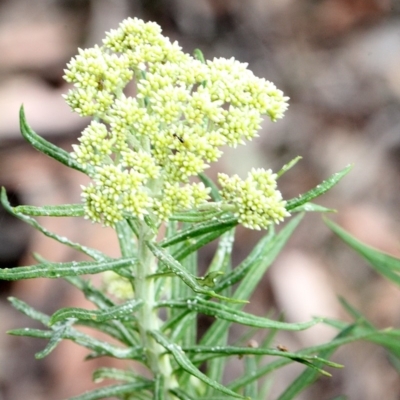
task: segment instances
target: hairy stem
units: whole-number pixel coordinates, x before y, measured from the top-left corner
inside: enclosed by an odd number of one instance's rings
[[[137,299],[143,300],[143,304],[138,313],[138,322],[142,343],[146,353],[147,361],[147,365],[155,375],[160,374],[164,376],[165,388],[164,399],[173,399],[172,395],[168,393],[168,389],[172,388],[177,386],[177,382],[173,375],[169,355],[165,353],[165,348],[156,342],[148,333],[150,331],[160,331],[161,322],[157,314],[157,310],[154,306],[156,302],[155,280],[153,276],[157,271],[157,265],[155,257],[148,248],[145,243],[149,238],[154,239],[154,234],[143,222],[140,226],[138,241],[138,262],[135,279],[135,295]]]

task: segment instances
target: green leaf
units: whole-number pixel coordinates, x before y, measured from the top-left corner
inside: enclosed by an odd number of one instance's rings
[[[298,212],[311,212],[330,213],[335,213],[338,211],[337,210],[329,208],[324,207],[310,202],[307,202],[293,209],[291,209],[291,213]]]
[[[173,214],[169,219],[171,221],[176,221],[192,223],[196,223],[205,222],[223,216],[226,212],[224,211],[216,210],[210,209],[212,210],[198,210],[182,212]]]
[[[26,205],[21,205],[13,208],[14,213],[18,213],[30,216],[38,216],[61,217],[79,217],[84,216],[84,206],[81,204],[62,204],[64,205],[46,206],[38,207]]]
[[[205,174],[204,173],[200,173],[198,176],[205,186],[211,189],[210,195],[213,200],[213,201],[217,202],[222,200],[222,198],[219,192],[218,188],[214,182]]]
[[[50,339],[52,336],[52,331],[50,330],[42,330],[30,328],[21,328],[19,329],[15,329],[7,331],[7,334],[14,336],[31,337],[42,339]]]
[[[250,376],[254,374],[258,367],[254,356],[249,356],[245,357],[245,374]],[[250,382],[250,383],[244,387],[244,395],[247,396],[252,399],[255,399],[257,395],[258,389],[258,385],[257,381]]]
[[[246,398],[228,389],[224,386],[217,382],[212,380],[205,375],[195,367],[179,346],[174,343],[170,342],[166,337],[159,332],[155,331],[151,331],[147,333],[149,333],[159,344],[165,348],[168,353],[172,354],[175,360],[180,367],[191,375],[196,377],[211,387],[235,398],[245,399]]]
[[[226,305],[197,297],[195,298],[182,301],[176,300],[175,301],[171,300],[162,301],[157,304],[157,307],[166,307],[187,309],[201,313],[206,315],[210,315],[216,318],[244,325],[267,329],[276,329],[297,331],[306,329],[322,321],[320,319],[316,319],[303,323],[287,323],[278,321],[274,321],[266,318],[255,316]]]
[[[331,367],[342,368],[342,365],[314,355],[304,355],[300,352],[296,353],[267,348],[248,347],[226,346],[216,346],[185,346],[181,348],[186,352],[184,353],[193,354],[202,354],[201,360],[208,360],[213,357],[244,356],[264,356],[266,355],[286,358],[303,364],[317,362]]]
[[[287,400],[296,399],[297,395],[313,383],[317,379],[318,375],[318,370],[307,369],[299,375],[285,390],[280,396],[278,400]],[[353,331],[352,326],[346,327],[335,337],[338,339],[345,338],[350,335],[351,335]],[[338,346],[321,351],[319,354],[319,357],[328,358],[332,355],[332,353],[336,350]]]
[[[49,316],[36,310],[32,307],[26,303],[14,297],[9,297],[8,299],[15,309],[34,320],[36,320],[42,323],[43,325],[48,326],[50,320]]]
[[[132,230],[129,224],[126,220],[122,220],[116,224],[116,231],[122,256],[127,258],[130,257],[135,257],[137,254],[137,247],[135,239],[134,239]]]
[[[142,361],[144,360],[143,347],[141,346],[122,348],[103,341],[101,341],[84,333],[70,327],[62,331],[62,339],[68,339],[94,352],[97,357],[102,356],[109,356],[120,359],[125,359]],[[8,334],[18,336],[34,337],[44,339],[50,339],[53,335],[53,331],[49,330],[42,330],[26,328],[22,329],[17,329],[8,331]]]
[[[45,357],[51,353],[63,339],[66,331],[67,331],[72,323],[72,321],[67,321],[54,327],[52,333],[50,340],[46,347],[41,351],[36,353],[35,356],[36,359],[41,359]]]
[[[194,397],[190,395],[189,395],[181,389],[179,388],[173,388],[169,390],[169,392],[176,396],[178,399],[183,400],[197,400],[192,398]]]
[[[65,165],[69,167],[77,170],[86,174],[88,173],[87,169],[78,163],[69,153],[62,149],[47,141],[43,138],[36,134],[27,123],[23,106],[21,106],[20,111],[20,128],[22,135],[35,149],[44,154],[47,155]]]
[[[196,293],[198,293],[217,298],[229,301],[244,302],[241,299],[233,300],[224,296],[219,295],[213,291],[206,289],[202,286],[198,284],[195,276],[187,272],[177,260],[175,259],[166,251],[157,244],[148,240],[146,243],[148,247],[155,257],[165,265],[180,279]]]
[[[176,250],[171,252],[173,256],[177,261],[181,261],[185,259],[189,255],[202,248],[207,244],[220,237],[225,233],[231,230],[233,227],[227,226],[220,230],[215,230],[209,233],[203,235],[195,239],[190,240],[183,244]]]
[[[154,391],[154,400],[164,400],[165,398],[164,393],[165,395],[165,388],[164,390],[165,384],[165,380],[163,375],[161,374],[157,374],[155,378]]]
[[[96,260],[106,260],[110,258],[105,255],[97,250],[86,247],[79,244],[71,241],[65,237],[57,235],[49,231],[45,228],[40,225],[35,219],[27,215],[15,212],[15,208],[11,207],[7,197],[6,191],[4,187],[1,188],[1,202],[5,210],[17,218],[32,226],[46,236],[57,241],[58,242],[76,250],[83,253]]]
[[[94,287],[90,280],[84,279],[78,276],[74,277],[65,277],[64,279],[77,288],[84,294],[85,298],[92,302],[96,306],[101,309],[107,309],[116,305],[102,292],[102,291]],[[132,330],[130,324],[127,328],[124,323],[125,322],[115,320],[110,321],[110,325],[113,325],[120,335],[118,339],[122,342],[130,346],[135,346],[139,344]]]
[[[190,243],[191,240],[199,236],[214,232],[217,230],[221,231],[226,229],[230,229],[237,225],[237,218],[233,217],[221,217],[221,218],[194,225],[195,226],[190,227],[179,232],[173,236],[166,239],[160,242],[159,245],[164,248],[177,244],[181,242],[186,241]]]
[[[153,385],[153,383],[149,381],[139,381],[137,382],[129,383],[112,385],[89,391],[81,395],[74,397],[69,398],[69,400],[93,400],[109,398],[122,398],[119,396],[125,396],[132,395],[144,390],[151,389]]]
[[[302,205],[309,202],[315,198],[325,193],[339,182],[351,169],[353,165],[350,165],[342,170],[334,174],[329,178],[318,185],[313,189],[303,194],[296,198],[287,201],[286,208],[289,211],[293,210]]]
[[[264,237],[259,240],[259,241],[246,258],[246,259],[241,262],[240,265],[235,268],[229,273],[222,277],[217,283],[215,287],[215,291],[221,291],[227,288],[232,286],[238,282],[242,279],[248,274],[251,269],[255,269],[262,259],[269,251],[273,247],[272,241],[275,237],[274,230],[270,229]]]
[[[341,321],[342,331],[340,337],[338,336],[327,343],[303,349],[297,353],[299,356],[309,355],[325,351],[334,350],[344,345],[355,341],[364,339],[371,341],[379,337],[390,334],[386,330],[374,332],[370,330],[359,329],[356,324],[347,324]],[[290,363],[292,360],[281,359],[260,367],[253,376],[243,376],[230,383],[228,386],[234,390],[236,390],[243,387],[251,381],[255,380],[269,373]],[[329,321],[325,320],[323,321],[327,322]]]
[[[117,270],[120,268],[131,266],[133,263],[138,262],[136,258],[126,259],[111,260],[102,262],[79,262],[57,263],[44,263],[30,266],[0,269],[0,279],[15,281],[16,280],[38,278],[55,278],[88,274],[95,274],[109,270]]]
[[[335,233],[346,243],[369,263],[373,269],[393,282],[400,286],[400,277],[398,273],[400,270],[400,259],[397,258],[384,253],[364,244],[356,239],[344,230],[330,220],[326,219],[325,222],[331,230]]]
[[[280,171],[278,171],[276,175],[277,175],[278,179],[281,176],[296,165],[302,158],[301,156],[298,156],[296,157],[288,163],[283,166]]]
[[[111,379],[130,382],[135,381],[141,381],[149,383],[152,382],[131,370],[123,370],[115,368],[109,368],[103,367],[95,370],[92,376],[94,382],[100,382],[106,379]]]
[[[123,304],[112,307],[107,309],[99,310],[90,310],[79,308],[63,308],[55,312],[52,316],[50,320],[50,326],[58,322],[69,318],[73,318],[77,320],[92,320],[98,322],[102,322],[107,321],[111,319],[122,319],[128,316],[132,319],[133,317],[132,313],[142,305],[143,301],[141,300],[131,300]]]
[[[304,215],[300,214],[289,222],[278,234],[271,237],[267,236],[262,239],[256,247],[258,251],[252,252],[249,256],[249,265],[246,269],[246,273],[236,290],[234,294],[234,298],[239,298],[248,299],[266,271],[275,259],[301,220]],[[211,345],[230,327],[230,321],[222,320],[216,320],[213,324],[203,336],[201,340],[202,345]],[[222,280],[228,279],[228,277],[221,279],[215,290],[218,290],[219,285],[223,286]],[[244,305],[236,304],[231,306],[239,310]],[[228,280],[225,284],[230,285]],[[243,263],[247,263],[247,258]],[[232,273],[236,272],[233,269]]]

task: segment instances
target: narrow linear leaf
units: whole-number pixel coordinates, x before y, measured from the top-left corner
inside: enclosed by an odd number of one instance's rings
[[[318,375],[317,376],[318,371],[311,369],[306,369],[290,384],[280,396],[277,400],[287,400],[296,399],[297,395],[313,383],[317,379]],[[352,335],[353,331],[353,327],[351,326],[342,330],[336,337],[338,339],[345,338]],[[333,347],[319,352],[319,356],[325,358],[329,358],[338,347]]]
[[[346,344],[359,340],[366,340],[371,341],[385,334],[389,334],[386,330],[375,332],[370,331],[372,330],[358,329],[356,324],[350,324],[350,325],[343,323],[342,336],[334,338],[330,342],[304,349],[298,352],[299,355],[308,355],[330,350],[334,350]],[[251,377],[247,376],[243,376],[230,383],[228,386],[234,390],[236,390],[245,385],[252,380],[257,379],[269,373],[290,363],[292,360],[280,359],[264,366],[260,366],[255,375]]]
[[[311,212],[330,213],[335,213],[338,211],[337,210],[329,208],[324,207],[310,202],[307,202],[293,209],[291,209],[291,213],[298,212]]]
[[[69,318],[73,318],[77,320],[92,320],[98,322],[102,322],[107,321],[111,319],[121,319],[127,316],[133,318],[132,313],[142,305],[143,301],[141,300],[131,300],[133,301],[128,301],[124,304],[101,310],[90,310],[79,308],[64,308],[57,311],[53,314],[50,320],[50,326],[58,322]]]
[[[93,351],[97,357],[104,356],[109,356],[120,359],[125,359],[143,361],[144,357],[142,346],[130,347],[124,348],[116,346],[106,342],[102,341],[69,327],[69,328],[62,331],[62,338],[70,340],[81,346]],[[8,331],[7,333],[14,336],[19,336],[34,337],[44,339],[51,339],[53,335],[53,330],[43,330],[27,328],[17,329]]]
[[[261,244],[265,244],[265,246],[259,249],[263,250],[258,255],[257,259],[252,262],[247,270],[245,275],[235,291],[234,296],[236,298],[248,299],[266,271],[280,252],[286,242],[302,219],[303,215],[301,214],[292,219],[277,235],[273,235],[271,240],[267,240],[268,235]],[[201,345],[211,345],[216,342],[221,335],[229,328],[231,322],[224,320],[216,320],[204,335],[201,340]],[[244,305],[238,304],[234,308],[239,309]],[[249,256],[255,256],[252,252]],[[225,283],[229,286],[229,280]],[[218,284],[216,290],[218,290]]]
[[[287,201],[286,208],[289,212],[290,211],[304,204],[309,202],[315,198],[323,194],[333,187],[351,170],[352,166],[353,165],[349,165],[342,170],[334,174],[329,178],[325,180],[313,189],[297,197]]]
[[[198,399],[193,399],[193,396],[189,395],[181,389],[177,388],[173,388],[169,390],[169,392],[176,396],[178,399],[183,400],[196,400]]]
[[[212,219],[218,218],[225,214],[225,211],[212,210],[196,211],[190,211],[178,213],[173,214],[169,219],[171,221],[176,221],[192,223],[199,223],[208,221]]]
[[[38,207],[27,205],[21,205],[13,208],[15,213],[18,213],[30,216],[38,216],[61,217],[79,217],[84,216],[84,206],[81,204],[62,204],[64,205],[46,206]]]
[[[94,352],[99,356],[109,356],[120,359],[125,359],[138,360],[142,361],[144,359],[143,350],[142,346],[130,347],[125,347],[125,348],[113,345],[107,342],[97,339],[75,329],[71,327],[64,333],[63,338],[71,340],[81,346],[85,347],[90,350]]]
[[[71,325],[72,321],[70,322],[64,323],[54,328],[53,327],[52,335],[48,343],[45,348],[41,351],[36,353],[35,356],[36,359],[41,359],[45,357],[51,353],[63,339],[65,334],[65,333],[69,327]]]
[[[258,367],[254,356],[248,356],[246,357],[245,358],[245,374],[250,376],[254,374]],[[258,385],[257,381],[250,382],[250,383],[244,387],[244,395],[247,396],[252,399],[255,399],[257,395],[258,389]]]
[[[165,398],[164,393],[165,395],[165,388],[164,390],[165,385],[164,382],[165,384],[164,376],[161,374],[157,374],[155,378],[154,389],[154,400],[164,400]]]
[[[219,230],[223,230],[226,228],[230,229],[238,224],[237,218],[233,217],[222,218],[221,218],[194,225],[194,226],[186,229],[167,239],[160,242],[159,245],[164,248],[174,245],[183,241],[188,241],[196,237]]]
[[[189,240],[187,244],[185,243],[180,246],[178,250],[172,252],[173,257],[178,261],[182,261],[188,256],[193,253],[207,244],[220,237],[225,233],[231,230],[233,227],[228,226],[220,230],[215,230],[211,232],[207,233],[196,239]]]
[[[7,334],[14,336],[31,337],[42,339],[50,339],[52,336],[52,331],[50,330],[44,330],[29,328],[21,328],[19,329],[15,329],[7,331]]]
[[[224,296],[219,295],[213,291],[206,289],[202,286],[198,284],[195,276],[187,272],[178,261],[174,258],[166,251],[155,243],[148,240],[146,243],[151,252],[179,278],[195,292],[209,296],[225,300],[243,303],[243,300],[237,299],[233,300]]]
[[[109,270],[117,270],[121,268],[130,266],[137,261],[135,257],[128,259],[120,259],[103,262],[79,262],[57,263],[44,263],[31,266],[20,267],[0,269],[0,279],[14,281],[14,280],[38,278],[55,278],[88,274],[95,274]]]
[[[213,200],[213,201],[217,202],[222,200],[222,198],[219,192],[218,188],[211,178],[209,178],[206,174],[202,173],[201,172],[198,176],[201,181],[203,182],[205,186],[211,189],[210,195]]]
[[[185,300],[186,301],[172,300],[162,301],[157,304],[157,307],[166,307],[186,309],[207,315],[210,315],[216,318],[244,325],[268,329],[276,329],[297,331],[306,329],[322,321],[322,319],[314,319],[310,321],[302,323],[288,323],[276,321],[261,317],[258,317],[223,304],[196,297],[196,298]]]
[[[332,231],[337,235],[354,250],[366,260],[376,271],[384,276],[398,285],[400,285],[400,277],[398,273],[400,270],[400,259],[379,251],[378,250],[364,244],[356,239],[336,224],[325,218],[325,222]]]
[[[343,365],[331,361],[314,355],[304,355],[300,353],[294,353],[275,349],[229,346],[183,346],[182,350],[189,354],[204,354],[204,360],[207,360],[210,355],[215,355],[219,357],[236,356],[242,356],[251,355],[255,356],[260,355],[266,355],[287,358],[293,361],[304,363],[318,362],[331,367],[338,368],[343,368]]]
[[[302,158],[301,156],[298,156],[296,157],[288,163],[283,166],[276,174],[278,178],[282,176],[285,173],[296,165]]]
[[[94,287],[91,281],[87,279],[84,279],[78,276],[73,277],[65,277],[64,279],[71,284],[79,289],[84,295],[86,299],[90,301],[100,309],[107,309],[111,307],[115,306],[115,303],[110,299],[100,290]],[[113,320],[109,322],[117,329],[120,334],[120,338],[121,342],[131,346],[136,346],[138,343],[136,338],[130,328],[125,326],[123,321]]]
[[[69,398],[69,400],[94,400],[107,398],[118,397],[126,395],[132,395],[138,392],[152,388],[153,384],[152,382],[143,382],[139,381],[139,382],[130,383],[113,385],[104,387],[87,392],[81,395]]]
[[[135,381],[141,381],[150,383],[152,382],[131,370],[125,370],[114,368],[109,368],[103,367],[95,370],[92,376],[94,382],[100,382],[105,379],[111,379],[130,382]]]
[[[205,375],[195,367],[179,346],[174,343],[172,343],[163,335],[159,332],[155,331],[150,331],[149,333],[159,344],[165,348],[168,353],[171,353],[178,365],[184,370],[190,374],[196,377],[211,387],[235,398],[245,399],[246,398],[228,389],[224,386],[217,382],[212,380]]]
[[[137,247],[133,235],[131,228],[126,220],[122,220],[116,224],[116,231],[119,244],[121,250],[122,256],[127,258],[130,257],[135,257],[137,252]]]
[[[43,325],[48,326],[50,320],[50,316],[36,310],[32,307],[26,303],[14,297],[8,297],[8,299],[14,308],[34,320],[36,320],[42,323]]]
[[[260,262],[270,249],[272,245],[271,243],[275,236],[273,231],[271,228],[264,237],[259,240],[259,241],[246,258],[235,268],[229,273],[222,277],[217,283],[214,289],[216,291],[220,291],[232,286],[238,282],[246,276],[251,269],[255,268]]]
[[[35,133],[28,124],[26,120],[24,108],[25,107],[21,106],[20,111],[20,128],[22,135],[35,149],[44,154],[52,158],[69,167],[77,170],[86,174],[87,174],[87,170],[81,165],[66,151],[54,145]]]
[[[12,215],[30,225],[42,233],[46,236],[57,241],[58,242],[76,250],[85,254],[94,259],[99,261],[109,259],[106,255],[97,250],[86,247],[79,244],[71,241],[65,237],[53,233],[49,231],[45,228],[40,225],[35,219],[27,215],[15,212],[13,207],[11,207],[7,197],[6,191],[3,186],[1,189],[1,203],[6,210]]]

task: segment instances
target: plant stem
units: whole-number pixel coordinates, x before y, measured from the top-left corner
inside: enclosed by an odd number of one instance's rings
[[[165,353],[165,348],[156,342],[154,338],[147,334],[150,331],[159,331],[161,324],[155,306],[156,300],[155,279],[151,276],[157,272],[157,266],[156,259],[146,245],[146,241],[150,239],[154,240],[155,235],[145,223],[141,223],[138,238],[138,262],[135,279],[135,298],[143,300],[143,304],[138,313],[138,324],[142,342],[147,358],[147,365],[154,375],[160,374],[164,377],[165,387],[164,399],[171,399],[175,397],[168,393],[168,390],[178,385],[173,373],[170,361],[169,355]]]

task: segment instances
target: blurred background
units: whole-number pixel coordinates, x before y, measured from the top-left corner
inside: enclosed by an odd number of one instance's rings
[[[284,197],[290,198],[310,189],[351,162],[354,169],[338,186],[318,200],[319,204],[339,210],[332,218],[363,242],[400,257],[400,2],[396,0],[32,0],[0,0],[0,185],[6,187],[13,205],[75,203],[80,201],[80,186],[86,178],[31,149],[20,137],[17,110],[24,104],[28,122],[38,134],[69,151],[87,122],[71,112],[61,96],[68,88],[62,79],[64,67],[78,49],[100,44],[105,31],[116,27],[122,19],[132,16],[159,23],[164,33],[190,53],[196,48],[202,49],[206,58],[233,57],[248,63],[255,74],[272,81],[292,99],[285,118],[274,124],[266,120],[259,137],[249,145],[227,152],[219,166],[224,172],[245,175],[251,166],[278,169],[300,154],[303,159],[278,181]],[[337,299],[338,295],[345,297],[379,327],[400,326],[400,291],[371,270],[327,229],[320,215],[310,215],[306,217],[286,248],[268,272],[248,308],[260,316],[272,309],[284,313],[288,321],[299,322],[316,315],[347,319]],[[84,298],[62,282],[36,280],[8,284],[0,282],[0,400],[55,400],[72,396],[92,387],[91,371],[106,360],[82,362],[87,352],[70,343],[63,343],[45,360],[34,360],[34,353],[42,349],[46,343],[35,339],[9,337],[4,333],[9,329],[33,325],[8,305],[7,296],[17,296],[47,314],[62,306],[84,306]],[[342,370],[333,370],[333,378],[322,378],[299,400],[325,400],[339,398],[353,400],[400,400],[400,378],[390,363],[384,350],[366,342],[343,347],[332,359],[347,366]],[[51,261],[68,261],[77,256],[73,252],[44,238],[0,209],[0,268],[31,264],[33,250]],[[40,219],[47,228],[115,256],[119,253],[112,232],[83,221]],[[304,332],[282,335],[274,345],[283,345],[292,351],[330,340],[334,332],[322,326]],[[242,260],[260,237],[260,233],[238,229],[235,265]],[[293,365],[274,376],[270,399],[274,399],[302,369]],[[212,255],[213,246],[202,252],[202,264],[206,266]],[[230,380],[237,371],[233,361]]]

